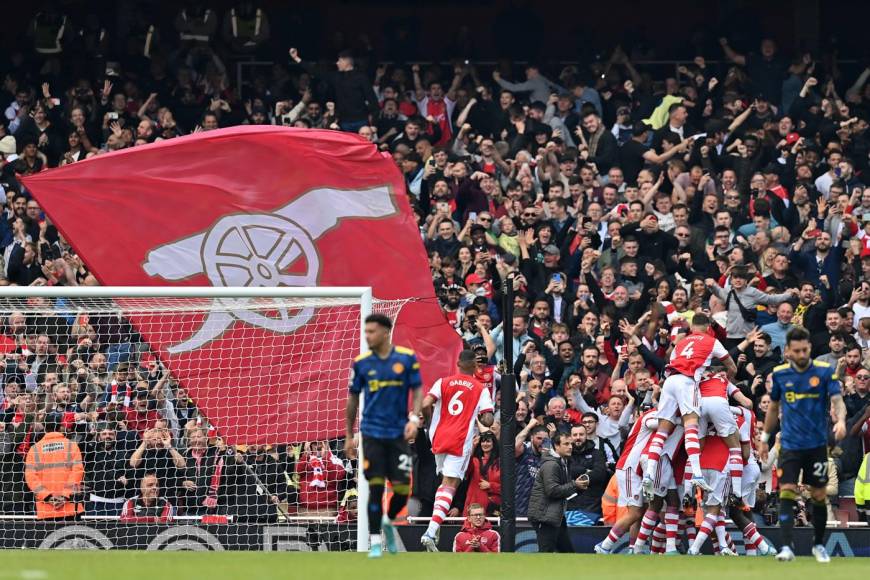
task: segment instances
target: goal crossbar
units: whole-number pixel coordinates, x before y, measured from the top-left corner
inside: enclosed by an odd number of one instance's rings
[[[158,298],[162,297],[177,298],[356,298],[372,301],[372,292],[370,287],[224,287],[174,286],[170,287],[128,286],[5,286],[0,288],[0,297],[15,298],[40,297],[51,298],[69,297],[90,298]]]

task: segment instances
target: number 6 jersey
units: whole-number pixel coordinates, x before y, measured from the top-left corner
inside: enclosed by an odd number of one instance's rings
[[[472,440],[477,431],[476,419],[480,414],[493,411],[493,402],[488,389],[470,375],[457,374],[439,379],[433,384],[428,394],[436,399],[433,409],[433,414],[429,430],[433,453],[463,456],[470,453]]]

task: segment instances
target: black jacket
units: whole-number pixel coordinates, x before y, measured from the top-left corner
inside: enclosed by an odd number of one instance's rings
[[[378,112],[378,102],[373,90],[371,81],[363,71],[355,70],[345,72],[335,71],[320,76],[319,78],[327,93],[335,103],[336,116],[339,122],[345,123],[366,120],[369,115],[375,116]],[[302,63],[308,72],[316,75],[316,71],[308,65],[310,63]]]
[[[568,510],[581,510],[599,513],[602,511],[601,500],[610,477],[605,464],[604,454],[590,441],[586,441],[579,449],[575,447],[569,462],[569,476],[572,481],[582,475],[589,475],[589,487],[585,490],[577,490],[578,495],[568,502]]]
[[[256,455],[249,454],[244,457],[246,464],[233,458],[227,459],[227,489],[232,496],[228,502],[228,513],[235,516],[235,521],[277,522],[278,512],[277,506],[271,502],[271,496],[277,496],[280,501],[286,501],[288,497],[285,476],[286,466],[268,454],[264,454],[258,462]]]
[[[84,452],[84,462],[87,491],[95,494],[104,498],[115,499],[129,497],[135,492],[133,470],[129,467],[128,458],[129,454],[124,447],[116,443],[108,449],[102,442],[92,441],[85,445]],[[126,484],[119,481],[121,477],[126,477]]]
[[[674,270],[673,261],[669,259],[669,256],[677,251],[679,246],[675,237],[671,234],[662,230],[657,230],[651,233],[647,233],[640,228],[639,223],[634,222],[624,225],[621,229],[620,234],[624,237],[634,234],[640,245],[639,255],[649,261],[657,260],[661,260],[670,271]]]
[[[534,524],[539,523],[554,526],[559,526],[564,518],[567,505],[567,498],[577,491],[572,479],[569,479],[566,461],[548,452],[543,454],[538,472],[533,485],[529,501],[528,514],[529,521]]]
[[[7,267],[7,277],[10,283],[16,284],[20,286],[28,286],[37,279],[44,276],[43,272],[35,258],[29,265],[24,265],[24,246],[18,245],[12,249]]]

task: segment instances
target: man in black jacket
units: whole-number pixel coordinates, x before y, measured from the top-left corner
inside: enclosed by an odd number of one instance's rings
[[[628,235],[634,235],[640,244],[640,256],[649,261],[659,260],[668,265],[669,272],[675,271],[675,267],[670,256],[676,253],[679,248],[678,240],[671,234],[660,229],[657,216],[652,212],[647,212],[639,223],[629,223],[621,227],[620,235],[625,239]]]
[[[606,174],[609,170],[618,160],[619,147],[616,138],[608,131],[595,110],[586,111],[582,118],[582,130],[578,129],[578,136],[582,137],[579,148],[581,159],[588,163],[594,163],[600,175]]]
[[[20,245],[17,245],[12,249],[7,267],[7,278],[11,284],[15,284],[21,286],[30,286],[36,279],[45,276],[37,260],[37,252],[35,244],[31,242],[26,242]]]
[[[97,426],[96,439],[86,443],[84,451],[84,462],[86,477],[86,484],[89,494],[87,505],[87,515],[109,516],[120,515],[125,500],[135,490],[134,479],[127,461],[128,451],[117,443],[117,430],[115,424],[103,423]]]
[[[281,463],[279,454],[268,449],[263,445],[251,445],[244,454],[237,450],[235,456],[227,463],[228,490],[234,497],[228,498],[228,513],[234,516],[234,521],[268,523],[278,522],[279,504],[288,500],[288,488],[285,477],[286,463]]]
[[[321,82],[326,85],[327,92],[335,103],[335,116],[342,131],[356,132],[363,126],[369,124],[369,119],[378,113],[378,100],[373,90],[371,80],[361,71],[355,70],[353,56],[348,51],[339,53],[336,65],[337,71],[321,76]],[[311,63],[303,63],[296,48],[290,48],[289,53],[291,58],[295,63],[303,66],[312,76],[317,76]]]
[[[587,431],[583,425],[574,425],[571,429],[572,453],[569,464],[569,478],[581,481],[581,486],[576,496],[568,501],[567,523],[573,526],[595,525],[602,514],[601,500],[609,479],[609,474],[605,464],[604,454],[590,441],[586,437]]]
[[[571,480],[568,474],[567,461],[572,453],[572,445],[569,433],[556,433],[552,438],[552,451],[544,454],[533,485],[529,502],[528,517],[536,532],[539,553],[551,552],[570,553],[574,552],[567,530],[565,515],[568,499],[584,486],[581,479]]]

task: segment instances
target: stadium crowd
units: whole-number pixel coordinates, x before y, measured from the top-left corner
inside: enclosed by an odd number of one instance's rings
[[[236,124],[274,124],[355,132],[392,156],[405,180],[428,252],[435,289],[449,323],[479,354],[481,379],[497,392],[499,377],[510,366],[518,377],[517,515],[526,516],[537,470],[557,431],[572,439],[571,474],[588,482],[567,505],[570,526],[612,520],[615,500],[611,479],[628,433],[641,412],[654,406],[668,354],[698,312],[712,316],[714,331],[738,365],[737,388],[750,399],[759,429],[770,401],[770,372],[783,361],[786,332],[798,324],[812,331],[812,356],[833,366],[844,383],[849,437],[830,448],[832,519],[842,519],[870,444],[870,188],[866,186],[870,156],[870,66],[849,77],[821,55],[783,53],[770,38],[743,54],[719,38],[720,52],[697,57],[670,76],[652,76],[619,47],[595,62],[557,68],[534,63],[485,69],[463,61],[448,66],[380,65],[340,52],[335,71],[288,46],[287,59],[242,87],[233,86],[227,64],[234,55],[252,54],[270,40],[268,14],[245,1],[223,15],[197,2],[179,13],[171,28],[154,27],[144,14],[129,33],[125,55],[113,55],[105,28],[54,10],[43,11],[30,23],[32,44],[11,54],[0,94],[0,177],[6,203],[0,226],[5,285],[75,285],[95,282],[17,178],[117,150]],[[226,515],[272,520],[283,510],[353,517],[351,468],[322,441],[286,448],[228,449],[201,419],[184,391],[158,364],[130,355],[139,343],[134,330],[115,319],[33,317],[14,311],[3,323],[4,374],[0,511],[65,517],[77,514]],[[450,515],[465,516],[473,504],[496,516],[501,503],[497,422],[475,440],[474,457]],[[45,494],[31,451],[41,432],[59,432],[79,449],[84,467],[73,489]],[[417,438],[411,515],[431,514],[437,482],[425,435]],[[753,442],[762,470],[755,519],[770,524],[775,513],[778,445]],[[514,279],[514,317],[503,321],[501,303],[506,279]],[[501,359],[507,340],[513,342],[514,360]]]

